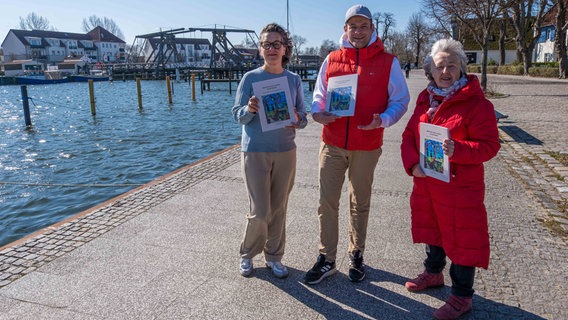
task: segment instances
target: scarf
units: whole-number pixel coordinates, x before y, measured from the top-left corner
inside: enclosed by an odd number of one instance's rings
[[[427,90],[430,95],[430,107],[427,111],[428,116],[430,121],[440,105],[445,101],[449,100],[453,95],[467,84],[468,81],[465,75],[453,83],[450,87],[446,88],[438,88],[433,80],[431,81],[427,87]]]

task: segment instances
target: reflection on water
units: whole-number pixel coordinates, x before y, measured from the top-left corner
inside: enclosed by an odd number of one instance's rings
[[[20,86],[0,86],[0,246],[87,209],[181,167],[240,142],[240,127],[232,121],[230,109],[234,101],[234,93],[230,96],[226,84],[212,85],[211,91],[196,95],[196,101],[192,101],[190,85],[186,82],[174,83],[173,104],[169,106],[165,81],[142,81],[143,110],[138,109],[135,82],[95,82],[96,116],[92,116],[87,83],[72,83],[28,87],[32,128],[25,128]]]

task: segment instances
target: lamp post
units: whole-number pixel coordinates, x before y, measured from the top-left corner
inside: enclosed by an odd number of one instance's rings
[[[450,20],[451,26],[451,36],[455,41],[456,35],[457,21],[457,17],[454,15],[451,16],[451,22]]]

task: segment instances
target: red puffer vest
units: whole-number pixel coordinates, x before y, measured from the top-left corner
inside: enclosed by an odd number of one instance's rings
[[[354,48],[344,48],[330,53],[328,59],[327,76],[326,81],[331,77],[357,73],[358,77],[355,112],[353,117],[342,117],[327,125],[323,126],[322,139],[325,143],[348,150],[373,150],[382,146],[384,127],[372,130],[364,130],[358,129],[358,125],[369,125],[373,119],[373,114],[385,112],[388,102],[388,87],[390,75],[390,71],[394,56],[385,52],[383,44],[379,38],[373,43],[365,48],[358,49]]]

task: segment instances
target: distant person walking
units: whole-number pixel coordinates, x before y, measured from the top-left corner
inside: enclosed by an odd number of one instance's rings
[[[414,243],[426,243],[425,271],[416,278],[405,283],[407,290],[414,292],[433,287],[444,286],[443,270],[446,264],[446,256],[451,260],[450,275],[452,284],[450,297],[443,306],[434,312],[435,319],[455,319],[472,310],[473,283],[476,267],[488,268],[490,253],[487,214],[484,204],[484,163],[494,157],[500,148],[497,125],[493,104],[485,98],[476,75],[466,75],[467,59],[460,42],[449,39],[441,39],[433,45],[430,55],[426,57],[423,67],[430,83],[418,96],[415,109],[402,136],[401,153],[404,169],[413,179],[414,185],[410,199],[412,235]],[[449,158],[450,182],[444,182],[425,175],[420,165],[420,126],[424,122],[448,128],[450,139],[443,140],[442,149]]]
[[[235,103],[232,109],[232,114],[235,121],[242,125],[241,158],[242,170],[250,205],[244,237],[240,246],[239,273],[244,276],[250,276],[253,271],[253,258],[263,252],[267,266],[276,277],[283,278],[288,275],[288,271],[281,261],[284,254],[286,234],[285,226],[288,198],[294,184],[296,168],[296,157],[295,132],[297,128],[304,128],[307,124],[306,112],[304,102],[303,87],[300,76],[283,68],[290,60],[292,45],[289,35],[281,26],[273,23],[263,28],[260,34],[260,53],[264,60],[264,65],[245,74],[241,80],[237,89]],[[296,119],[292,126],[263,132],[259,116],[259,99],[253,95],[252,83],[281,77],[286,77],[289,85],[295,112],[292,117]]]
[[[392,55],[385,52],[383,44],[376,34],[369,9],[361,5],[354,5],[346,11],[340,49],[329,54],[323,62],[318,75],[313,95],[312,116],[315,121],[323,125],[322,134],[322,141],[319,154],[319,184],[320,196],[318,214],[320,226],[319,235],[319,254],[314,265],[305,275],[305,283],[316,284],[336,272],[335,261],[337,256],[339,208],[339,203],[344,182],[347,172],[349,191],[349,279],[354,282],[362,281],[366,275],[363,262],[374,172],[382,151],[384,129],[395,124],[406,112],[410,97],[398,60]],[[355,112],[353,116],[336,116],[325,110],[327,95],[328,80],[333,77],[357,74],[357,86]]]
[[[409,78],[409,76],[411,68],[411,64],[407,61],[404,66],[405,74],[406,74],[406,78]]]

